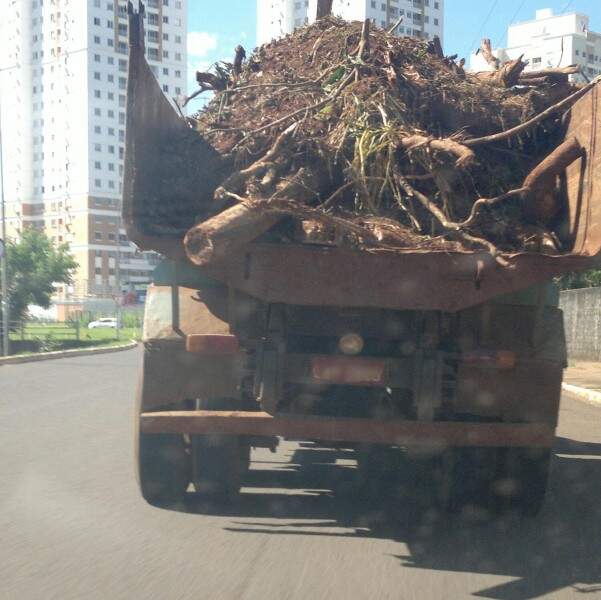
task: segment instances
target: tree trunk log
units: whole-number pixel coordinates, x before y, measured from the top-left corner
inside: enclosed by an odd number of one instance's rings
[[[484,38],[481,43],[481,47],[480,50],[487,63],[495,69],[495,71],[499,69],[501,65],[501,61],[493,55],[491,45],[491,40],[487,38]]]
[[[195,226],[188,231],[184,239],[184,245],[189,259],[196,265],[204,266],[234,254],[275,225],[284,215],[262,210],[262,203],[240,203],[224,211],[218,215],[206,221]]]
[[[555,217],[561,208],[557,192],[557,177],[563,174],[568,166],[583,156],[584,150],[576,138],[570,138],[557,147],[553,152],[534,168],[524,181],[523,187],[528,189],[524,202],[524,212],[527,218],[540,223],[548,223]]]
[[[332,13],[332,8],[333,0],[317,0],[317,7],[316,20],[324,18]]]
[[[522,60],[522,57],[515,60],[507,62],[495,71],[489,72],[479,72],[475,74],[478,79],[496,86],[501,87],[509,88],[517,84],[520,76],[526,65]]]
[[[424,136],[416,135],[400,138],[400,145],[408,151],[416,149],[422,146],[426,146],[438,151],[449,153],[457,157],[456,166],[460,168],[464,168],[474,163],[476,159],[475,154],[473,151],[460,143],[448,138],[442,139],[431,138]]]

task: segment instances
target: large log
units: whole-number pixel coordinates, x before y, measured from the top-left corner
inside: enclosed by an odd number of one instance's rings
[[[243,202],[236,205],[211,218],[206,221],[195,226],[188,231],[184,239],[184,244],[188,258],[196,265],[204,266],[234,254],[245,245],[251,242],[272,227],[282,218],[283,214],[276,214],[270,211],[262,210],[262,203]]]
[[[481,43],[480,51],[488,64],[493,67],[494,71],[498,70],[501,65],[501,61],[496,57],[492,54],[491,40],[487,38],[484,38]]]
[[[584,150],[576,138],[570,138],[565,141],[531,171],[524,182],[523,187],[529,189],[524,198],[524,213],[530,220],[542,223],[549,223],[557,214],[561,208],[557,193],[557,178],[564,173],[568,166],[583,156]]]
[[[479,72],[474,75],[481,81],[500,87],[510,88],[517,84],[521,74],[527,64],[522,61],[522,55],[518,59],[505,63],[498,69],[494,71]]]
[[[332,13],[332,8],[333,0],[317,0],[317,6],[316,19],[318,20],[327,16]]]

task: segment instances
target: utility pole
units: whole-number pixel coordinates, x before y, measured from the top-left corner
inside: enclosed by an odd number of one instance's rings
[[[9,351],[9,309],[7,259],[6,252],[7,241],[6,228],[6,208],[4,190],[3,159],[2,148],[2,133],[1,104],[0,107],[0,194],[1,216],[1,233],[2,247],[0,248],[1,276],[2,310],[2,341],[3,355],[8,357]]]
[[[123,297],[121,290],[120,266],[121,254],[120,250],[121,246],[121,236],[120,232],[121,226],[121,206],[119,206],[119,216],[117,222],[117,247],[115,263],[115,278],[117,287],[116,308],[116,316],[117,322],[116,333],[117,339],[120,339],[121,318],[122,316],[121,312],[123,308],[121,308]]]

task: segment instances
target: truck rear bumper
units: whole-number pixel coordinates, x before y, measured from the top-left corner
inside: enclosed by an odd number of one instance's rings
[[[144,433],[252,435],[257,436],[280,436],[292,439],[334,442],[375,443],[390,445],[435,448],[477,446],[502,447],[552,447],[555,430],[552,425],[537,423],[516,423],[421,422],[397,420],[384,421],[365,419],[348,419],[325,417],[303,417],[295,415],[281,415],[273,416],[265,412],[209,411],[176,411],[144,413],[140,415],[140,429]]]

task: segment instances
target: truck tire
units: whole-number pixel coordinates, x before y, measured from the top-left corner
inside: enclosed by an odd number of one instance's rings
[[[184,499],[190,480],[191,473],[190,460],[183,438],[180,436],[168,434],[140,434],[138,438],[138,481],[141,493],[145,500],[150,504],[154,506],[166,507],[180,502]]]
[[[134,452],[137,466],[136,473],[140,491],[144,499],[151,505],[161,507],[167,507],[181,502],[184,498],[191,479],[192,472],[190,454],[184,440],[183,436],[171,434],[145,434],[140,431],[140,414],[144,412],[143,391],[143,378],[139,380],[135,411]]]
[[[250,464],[250,445],[243,436],[213,434],[209,435],[196,435],[191,437],[192,471],[192,481],[197,492],[204,498],[226,502],[234,501],[238,495],[240,490],[242,477],[248,469]],[[231,399],[208,399],[198,401],[197,405],[200,410],[237,410],[236,401]]]
[[[495,492],[498,498],[501,512],[514,512],[526,517],[534,517],[539,513],[543,506],[546,493],[551,455],[551,448],[506,448],[503,452],[502,477],[495,483]]]
[[[442,479],[448,479],[448,484],[449,489],[446,495],[444,508],[451,512],[474,518],[485,518],[496,512],[495,496],[493,491],[498,474],[498,461],[499,453],[498,448],[468,447],[453,449],[452,457],[445,467],[450,473],[445,473]]]

